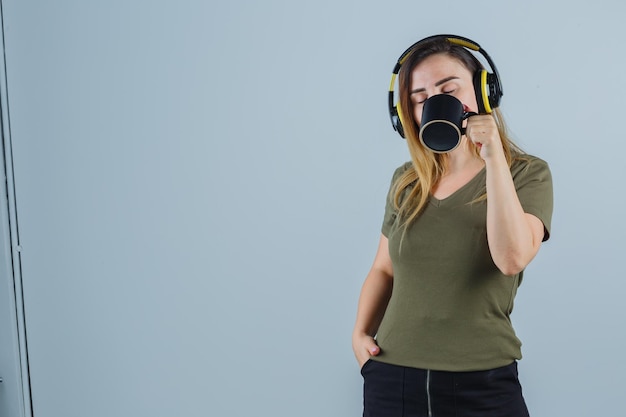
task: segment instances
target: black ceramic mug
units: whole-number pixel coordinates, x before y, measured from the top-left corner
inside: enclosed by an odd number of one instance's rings
[[[421,121],[421,126],[419,130],[419,138],[423,144],[434,152],[441,153],[449,152],[457,147],[465,130],[462,126],[464,120],[471,116],[477,114],[472,112],[464,112],[463,105],[459,100],[452,96],[447,94],[438,94],[429,98],[424,102]]]

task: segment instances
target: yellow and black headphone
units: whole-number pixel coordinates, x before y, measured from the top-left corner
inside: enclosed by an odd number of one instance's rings
[[[393,128],[404,138],[405,136],[401,118],[400,104],[395,105],[394,90],[396,79],[401,67],[410,55],[419,47],[428,42],[439,39],[444,39],[453,44],[461,46],[471,51],[478,52],[485,58],[491,69],[491,73],[484,69],[479,69],[473,76],[473,80],[474,88],[479,109],[479,113],[484,114],[489,114],[494,109],[498,107],[503,93],[502,86],[496,66],[491,58],[484,49],[481,48],[479,44],[467,38],[454,35],[442,34],[428,37],[416,42],[404,51],[398,60],[393,70],[389,92],[388,100],[389,112]]]

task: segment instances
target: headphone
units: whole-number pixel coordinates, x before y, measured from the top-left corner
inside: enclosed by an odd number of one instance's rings
[[[491,58],[484,49],[481,48],[479,44],[467,38],[454,35],[441,34],[443,35],[436,35],[425,38],[415,43],[405,50],[399,58],[393,70],[390,86],[388,100],[389,111],[392,125],[394,129],[404,138],[405,136],[401,118],[400,103],[394,105],[394,90],[396,78],[399,72],[401,67],[410,55],[419,47],[428,42],[435,40],[446,40],[452,44],[461,46],[469,50],[480,53],[487,61],[492,71],[491,73],[484,69],[477,70],[473,77],[473,83],[480,114],[489,114],[494,109],[498,107],[503,93],[502,87],[496,66]]]

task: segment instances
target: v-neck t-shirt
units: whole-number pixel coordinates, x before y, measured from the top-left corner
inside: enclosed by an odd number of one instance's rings
[[[485,370],[507,365],[521,358],[521,343],[515,333],[510,319],[517,290],[524,272],[511,276],[504,275],[493,262],[488,246],[486,230],[486,198],[479,199],[485,194],[486,171],[484,167],[468,182],[446,198],[437,199],[432,196],[424,209],[403,234],[402,222],[393,206],[393,184],[402,173],[411,166],[409,161],[395,171],[387,201],[382,232],[388,239],[394,274],[392,294],[376,337],[381,352],[374,360],[403,366],[444,371],[464,371]],[[531,155],[520,155],[512,164],[511,171],[518,196],[525,212],[535,215],[543,222],[545,229],[544,241],[549,237],[553,201],[551,173],[546,162]],[[410,187],[402,195],[409,195]]]

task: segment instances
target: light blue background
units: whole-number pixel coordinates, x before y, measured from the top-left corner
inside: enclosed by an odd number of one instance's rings
[[[393,169],[409,158],[403,142],[390,127],[386,105],[388,82],[397,56],[414,41],[435,33],[453,33],[476,40],[491,54],[501,73],[505,92],[502,108],[518,144],[550,162],[554,177],[555,205],[552,236],[528,270],[512,316],[526,354],[519,368],[532,417],[620,415],[623,411],[624,291],[624,100],[626,90],[623,19],[626,8],[620,0],[576,1],[528,1],[511,3],[443,1],[356,2],[351,0],[210,2],[197,0],[29,1],[3,0],[9,97],[34,410],[37,417],[162,416],[358,416],[361,411],[361,379],[349,345],[358,294],[376,249],[386,192]]]

